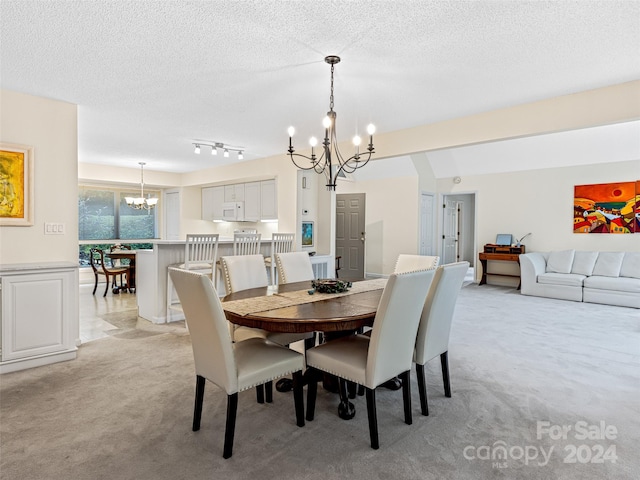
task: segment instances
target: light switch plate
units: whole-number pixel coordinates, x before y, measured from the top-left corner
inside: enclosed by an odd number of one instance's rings
[[[61,235],[65,233],[65,224],[63,223],[52,223],[49,222],[45,223],[45,235]]]

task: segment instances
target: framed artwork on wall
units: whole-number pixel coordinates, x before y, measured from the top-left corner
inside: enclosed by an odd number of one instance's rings
[[[33,194],[34,190],[33,173],[33,147],[4,143],[0,143],[0,226],[33,226]]]
[[[305,247],[309,247],[314,246],[314,223],[311,221],[302,222],[302,228],[301,232],[302,246]]]
[[[573,227],[574,233],[610,233],[617,234],[640,233],[640,181],[623,182],[587,185],[576,185],[574,191],[574,204]]]

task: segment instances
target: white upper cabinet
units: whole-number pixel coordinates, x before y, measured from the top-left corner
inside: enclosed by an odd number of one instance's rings
[[[244,183],[244,221],[256,222],[261,220],[261,182]]]
[[[271,180],[261,181],[261,220],[275,220],[278,218],[276,185],[275,178]]]
[[[208,187],[202,188],[202,219],[207,221],[222,220],[223,216],[223,204],[225,200],[225,186],[217,186],[213,187]]]
[[[238,202],[245,201],[245,184],[244,183],[240,184],[224,185],[224,202]]]
[[[274,178],[270,180],[206,187],[201,188],[202,210],[202,219],[208,221],[223,220],[223,204],[229,202],[244,202],[244,214],[243,221],[252,222],[257,222],[261,220],[278,220],[276,182]]]

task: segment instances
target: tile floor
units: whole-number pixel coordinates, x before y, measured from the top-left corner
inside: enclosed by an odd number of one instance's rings
[[[169,332],[186,332],[185,321],[172,322],[168,324],[154,324],[138,316],[136,296],[134,293],[126,293],[114,294],[110,291],[103,298],[104,284],[99,284],[96,294],[92,294],[93,284],[82,284],[79,288],[80,339],[82,343],[110,336],[127,337],[131,338]]]

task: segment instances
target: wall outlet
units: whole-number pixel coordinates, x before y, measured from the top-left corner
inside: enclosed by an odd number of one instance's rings
[[[47,223],[49,222],[45,223],[45,235],[58,235],[65,234],[65,224],[63,223]]]

